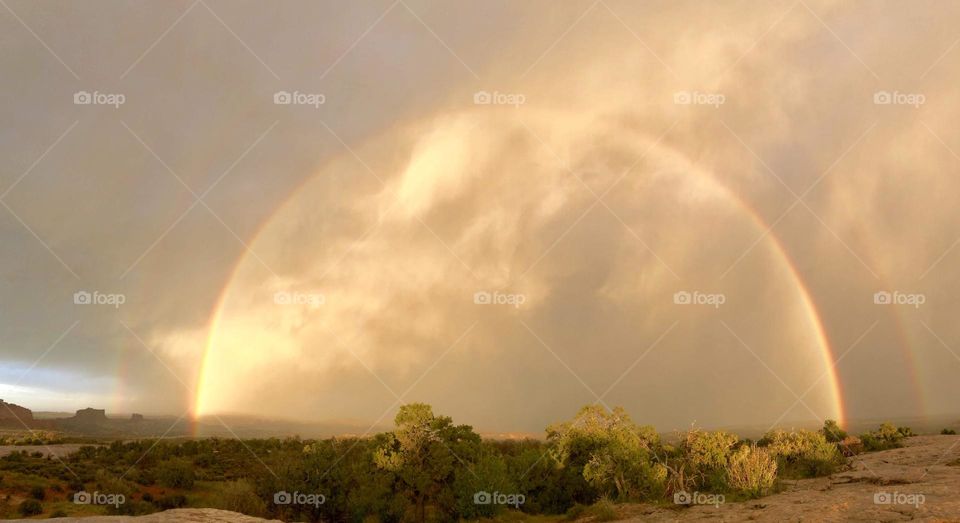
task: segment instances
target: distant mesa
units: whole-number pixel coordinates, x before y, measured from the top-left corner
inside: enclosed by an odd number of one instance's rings
[[[12,403],[8,403],[0,398],[0,423],[7,425],[9,421],[20,426],[24,424],[30,425],[34,421],[33,414],[31,410]]]
[[[73,417],[45,419],[35,419],[32,411],[27,408],[0,400],[0,428],[15,429],[27,429],[58,430],[74,433],[102,435],[137,433],[142,430],[153,429],[150,422],[146,420],[142,414],[132,414],[129,419],[108,418],[104,409],[85,408],[77,410]]]
[[[55,428],[55,424],[50,420],[38,420],[34,418],[33,413],[30,409],[14,404],[6,402],[0,398],[0,427],[6,428],[21,429],[25,428],[32,429],[50,429]]]
[[[78,423],[87,424],[98,424],[108,422],[105,411],[104,409],[85,408],[83,409],[77,410],[75,416],[71,419]]]

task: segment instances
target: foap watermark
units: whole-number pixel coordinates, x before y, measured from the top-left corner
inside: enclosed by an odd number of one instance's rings
[[[326,98],[324,94],[316,93],[303,93],[299,91],[287,92],[289,91],[279,91],[273,94],[274,105],[308,105],[318,109],[320,105],[325,104]]]
[[[81,289],[73,294],[73,301],[75,305],[110,305],[118,308],[126,302],[126,295],[119,293],[101,293],[98,291],[89,292]]]
[[[876,91],[873,96],[874,105],[907,105],[916,108],[924,104],[926,99],[924,94],[918,93],[904,93],[897,91]]]
[[[674,492],[674,503],[678,505],[711,505],[718,508],[720,505],[725,503],[725,496],[721,494],[702,493],[697,491],[691,493],[686,491]]]
[[[518,93],[503,93],[496,91],[491,92],[482,90],[474,93],[473,100],[475,105],[507,105],[517,107],[524,104],[526,100],[525,95]]]
[[[895,491],[893,492],[876,492],[873,497],[874,504],[881,505],[910,505],[916,508],[925,503],[925,495],[918,493],[903,493]]]
[[[503,493],[496,491],[492,493],[485,491],[479,491],[473,494],[473,500],[475,505],[500,505],[511,506],[517,509],[525,503],[525,495],[521,494],[513,494]]]
[[[518,294],[502,293],[498,291],[491,292],[485,291],[479,291],[474,293],[473,300],[475,304],[482,305],[511,305],[518,308],[526,302],[527,297],[523,294]]]
[[[726,298],[724,294],[720,293],[703,293],[699,291],[679,291],[673,294],[673,303],[680,305],[708,305],[718,308],[726,302]]]
[[[98,91],[89,92],[87,91],[78,91],[73,94],[73,100],[75,105],[110,105],[116,108],[124,104],[126,99],[124,94],[118,93],[102,93]]]
[[[273,500],[275,505],[297,505],[304,506],[309,505],[317,507],[325,503],[326,499],[323,494],[311,493],[303,493],[296,490],[292,493],[285,491],[274,492]]]
[[[716,108],[725,103],[725,95],[718,93],[713,93],[694,91],[678,91],[673,94],[673,100],[676,105],[705,105],[712,106]]]
[[[97,491],[91,493],[84,491],[80,491],[73,494],[73,503],[84,505],[94,505],[113,506],[116,508],[125,503],[125,496],[122,494],[101,493]]]
[[[873,294],[874,304],[881,305],[910,305],[918,308],[926,302],[926,298],[925,294],[919,293],[905,293],[898,291],[888,292],[890,291],[879,291]]]
[[[279,291],[274,294],[274,303],[278,305],[293,305],[306,306],[314,309],[318,308],[326,303],[325,296],[319,293],[293,292],[289,291]]]

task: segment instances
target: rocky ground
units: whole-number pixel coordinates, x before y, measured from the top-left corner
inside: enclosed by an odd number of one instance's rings
[[[627,507],[623,511],[627,521],[765,521],[788,522],[811,521],[857,521],[884,522],[905,521],[960,522],[960,436],[937,436],[908,437],[903,448],[864,454],[853,458],[850,469],[822,478],[789,482],[785,491],[753,501],[725,503],[719,506],[695,506],[676,509],[639,505]]]

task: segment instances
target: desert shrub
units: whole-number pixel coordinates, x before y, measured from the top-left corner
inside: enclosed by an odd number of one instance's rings
[[[43,509],[42,504],[38,500],[34,499],[27,499],[22,501],[18,507],[18,511],[22,516],[28,517],[38,515],[42,513]]]
[[[133,493],[136,491],[136,487],[122,478],[103,469],[97,471],[95,478],[96,490],[105,494],[118,495],[124,495],[125,503],[118,506],[108,505],[107,510],[109,513],[131,515],[136,514],[139,507],[132,502]],[[72,495],[68,499],[72,499]]]
[[[45,489],[41,486],[35,486],[30,489],[30,496],[34,499],[41,501],[45,499],[46,495]]]
[[[910,427],[899,427],[898,426],[897,431],[902,437],[913,437],[917,435]]]
[[[894,448],[898,448],[902,446],[903,433],[898,429],[888,422],[882,424],[878,429],[861,435],[861,439],[864,445],[865,451],[876,451]]]
[[[841,429],[836,421],[831,419],[827,419],[820,431],[828,442],[835,443],[842,442],[848,435],[845,431]]]
[[[175,494],[161,497],[156,499],[154,503],[156,506],[162,510],[166,510],[185,507],[187,503],[187,500],[185,496],[180,494]]]
[[[589,507],[578,503],[570,507],[565,514],[565,521],[575,521],[585,516],[587,512]]]
[[[839,451],[846,457],[850,457],[862,453],[864,450],[864,445],[861,439],[856,436],[848,436],[837,444]]]
[[[173,488],[192,489],[195,479],[193,468],[189,462],[179,459],[172,459],[162,462],[157,469],[157,479],[158,483],[166,487]]]
[[[777,473],[777,465],[776,461],[767,449],[757,447],[753,445],[744,445],[739,447],[730,455],[726,469],[726,481],[730,488],[750,497],[758,497],[764,495],[773,487]]]
[[[655,449],[659,446],[659,436],[652,427],[636,425],[621,407],[609,412],[601,406],[593,405],[582,408],[572,421],[547,427],[547,437],[553,459],[562,467],[567,467],[581,474],[587,484],[597,492],[623,500],[637,500],[661,494],[667,471],[653,462]],[[578,499],[577,502],[589,502],[591,499]]]
[[[940,434],[945,435],[956,435],[956,430],[952,429],[945,428],[941,430]]]
[[[780,429],[776,429],[766,434],[759,444],[764,447],[774,456],[783,475],[789,477],[815,477],[829,474],[835,471],[837,466],[843,463],[844,459],[834,444],[828,442],[822,433],[805,430],[790,432]]]
[[[682,437],[678,447],[683,459],[685,471],[690,475],[696,489],[721,490],[726,487],[726,468],[733,448],[737,443],[738,439],[735,435],[721,431],[706,431],[695,429],[685,433]]]
[[[227,481],[219,486],[214,496],[212,503],[212,507],[258,517],[261,517],[266,514],[266,503],[259,497],[251,484],[247,480]]]
[[[618,520],[618,516],[615,505],[609,497],[603,496],[593,505],[588,510],[589,515],[592,516],[592,521],[603,522]]]

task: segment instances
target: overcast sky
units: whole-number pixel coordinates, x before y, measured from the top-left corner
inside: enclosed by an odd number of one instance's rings
[[[850,418],[956,413],[960,381],[958,298],[960,152],[960,4],[944,2],[499,2],[438,6],[431,2],[278,2],[267,11],[252,2],[72,3],[7,0],[0,6],[2,150],[0,176],[0,397],[37,410],[70,410],[90,406],[121,412],[180,414],[187,410],[370,422],[392,418],[398,402],[421,401],[483,430],[536,432],[587,404],[623,405],[637,419],[667,430],[689,426],[787,422],[837,416],[840,396]]]

